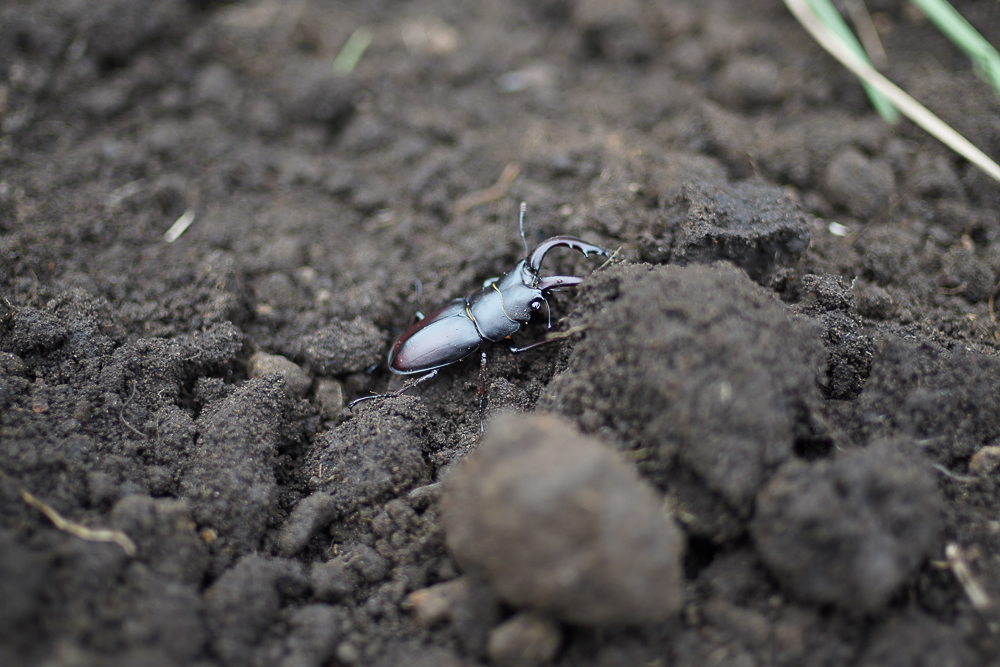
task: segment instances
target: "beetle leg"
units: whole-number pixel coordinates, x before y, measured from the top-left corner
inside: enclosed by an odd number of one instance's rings
[[[481,433],[484,432],[484,413],[486,390],[487,353],[482,350],[481,355],[480,384],[479,391],[479,410]]]
[[[435,377],[438,373],[440,369],[434,369],[428,373],[405,385],[399,389],[393,392],[381,394],[375,394],[358,398],[349,403],[348,408],[353,410],[353,407],[359,403],[373,399],[397,397],[419,385]]]
[[[558,337],[548,338],[538,342],[519,348],[512,346],[508,346],[509,351],[514,354],[532,350],[562,339],[569,336],[563,336],[559,335]]]
[[[561,332],[553,332],[548,334],[544,340],[522,347],[518,348],[508,345],[509,352],[516,354],[538,348],[551,343],[566,339],[577,333],[584,331],[589,327],[588,323],[583,325],[577,326]]]

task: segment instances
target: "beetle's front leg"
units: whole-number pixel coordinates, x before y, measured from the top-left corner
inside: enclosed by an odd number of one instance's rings
[[[519,348],[509,345],[508,346],[509,351],[514,354],[532,350],[554,342],[566,339],[577,333],[582,332],[589,328],[589,324],[584,324],[559,332],[551,332],[546,335],[546,338],[541,341]]]

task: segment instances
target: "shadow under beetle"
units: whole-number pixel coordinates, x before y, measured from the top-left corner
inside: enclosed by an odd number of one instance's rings
[[[412,324],[393,345],[387,359],[390,372],[404,375],[425,374],[395,392],[367,396],[356,399],[349,404],[350,408],[363,401],[400,395],[436,376],[440,368],[459,362],[478,350],[486,343],[498,343],[508,339],[521,328],[544,303],[548,311],[546,293],[557,288],[579,285],[584,277],[572,276],[538,276],[545,254],[554,248],[563,247],[580,250],[586,256],[592,253],[609,257],[607,250],[572,236],[556,236],[545,240],[528,253],[523,224],[526,206],[523,202],[520,207],[519,226],[526,257],[502,277],[487,280],[482,289],[466,297],[456,298]],[[486,370],[486,352],[482,351],[479,395],[481,429]],[[575,331],[569,331],[563,336],[557,336],[520,348],[507,344],[512,353],[524,352],[571,335]]]

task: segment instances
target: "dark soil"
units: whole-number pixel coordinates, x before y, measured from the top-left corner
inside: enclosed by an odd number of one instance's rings
[[[154,0],[4,0],[0,10],[0,665],[282,665],[995,665],[1000,651],[1000,335],[993,305],[1000,269],[1000,186],[910,124],[886,125],[871,109],[857,81],[815,46],[778,0],[385,2]],[[515,356],[499,345],[490,351],[485,436],[480,431],[478,354],[407,395],[345,408],[350,399],[403,385],[378,362],[412,319],[508,270],[524,255],[516,224],[518,202],[527,201],[527,243],[569,233],[616,251],[610,262],[570,250],[549,253],[546,273],[588,276],[582,286],[550,297],[553,326],[582,331],[562,343]],[[891,61],[887,74],[990,155],[1000,156],[1000,103],[951,44],[902,1],[868,1]],[[993,0],[966,0],[956,7],[995,45],[1000,25]],[[333,60],[359,26],[373,38],[353,72],[338,70]],[[542,316],[516,336],[519,345],[542,339]],[[184,215],[194,223],[172,243],[164,233]]]

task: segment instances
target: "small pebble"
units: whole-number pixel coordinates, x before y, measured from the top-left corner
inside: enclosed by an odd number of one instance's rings
[[[538,667],[552,662],[558,650],[562,640],[560,629],[556,623],[537,614],[521,612],[494,629],[489,636],[487,650],[491,663],[499,667]]]
[[[337,648],[335,652],[335,656],[338,662],[347,665],[352,665],[357,663],[360,659],[360,654],[357,648],[350,642],[342,642]]]
[[[317,383],[316,394],[316,400],[319,405],[321,415],[326,419],[335,419],[344,410],[343,388],[342,384],[336,380],[330,379],[322,379]]]
[[[994,473],[1000,466],[1000,445],[990,445],[980,448],[971,458],[969,464],[969,469],[972,473],[985,476]]]
[[[418,623],[426,627],[432,627],[452,618],[456,603],[462,598],[468,596],[468,582],[464,577],[415,591],[408,596],[406,602],[413,609]]]
[[[251,356],[248,362],[248,373],[251,378],[260,378],[275,373],[284,378],[289,392],[293,396],[301,398],[308,390],[312,383],[312,378],[299,366],[282,355],[274,355],[263,352],[257,352]]]

